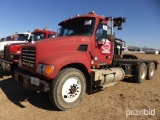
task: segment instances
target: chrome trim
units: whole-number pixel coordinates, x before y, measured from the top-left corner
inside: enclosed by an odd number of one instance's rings
[[[23,61],[22,60],[22,64],[24,60],[25,61],[32,63],[36,63],[34,61],[30,61],[28,60],[22,59]]]
[[[27,58],[36,60],[35,59],[35,58],[30,57],[22,56],[22,58]]]

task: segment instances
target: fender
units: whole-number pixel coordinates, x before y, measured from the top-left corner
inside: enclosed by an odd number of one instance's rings
[[[44,64],[46,63],[54,66],[54,70],[52,74],[48,76],[44,76],[48,78],[48,79],[52,79],[55,78],[58,73],[60,70],[61,69],[65,66],[73,63],[79,63],[83,64],[87,69],[89,74],[91,72],[90,65],[90,58],[91,60],[89,53],[87,52],[78,52],[76,51],[72,52],[74,51],[70,51],[68,52],[59,52],[52,54],[54,55],[48,54],[50,55],[46,56],[39,61],[39,63]]]

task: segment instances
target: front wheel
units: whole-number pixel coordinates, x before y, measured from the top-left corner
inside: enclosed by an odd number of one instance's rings
[[[52,80],[51,84],[50,95],[50,99],[54,106],[61,110],[66,110],[74,107],[77,106],[80,101],[81,101],[84,94],[86,90],[86,81],[84,76],[82,72],[77,69],[73,68],[67,68],[62,70],[61,70],[55,79]]]

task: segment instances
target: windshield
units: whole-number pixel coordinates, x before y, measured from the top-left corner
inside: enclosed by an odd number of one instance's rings
[[[28,40],[28,36],[30,35],[26,34],[18,34],[18,36],[17,41],[21,41]]]
[[[37,41],[43,39],[45,39],[45,33],[32,33],[34,34],[32,38],[32,41]]]
[[[7,40],[4,38],[3,37],[0,41],[0,42],[5,41]]]
[[[13,41],[13,37],[8,37],[7,36],[6,41]]]
[[[50,34],[49,33],[48,38],[55,38],[55,35],[54,34]]]
[[[60,36],[74,36],[78,35],[79,37],[79,35],[86,36],[91,36],[93,35],[95,20],[95,18],[88,17],[90,18],[78,18],[67,21],[61,24]]]

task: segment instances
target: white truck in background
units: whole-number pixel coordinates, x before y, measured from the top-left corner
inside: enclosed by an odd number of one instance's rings
[[[5,41],[1,42],[0,43],[0,57],[4,56],[3,55],[4,46],[8,44],[15,43],[25,43],[32,39],[32,35],[31,32],[20,32],[22,33],[18,33],[15,35],[11,36],[7,36]]]

